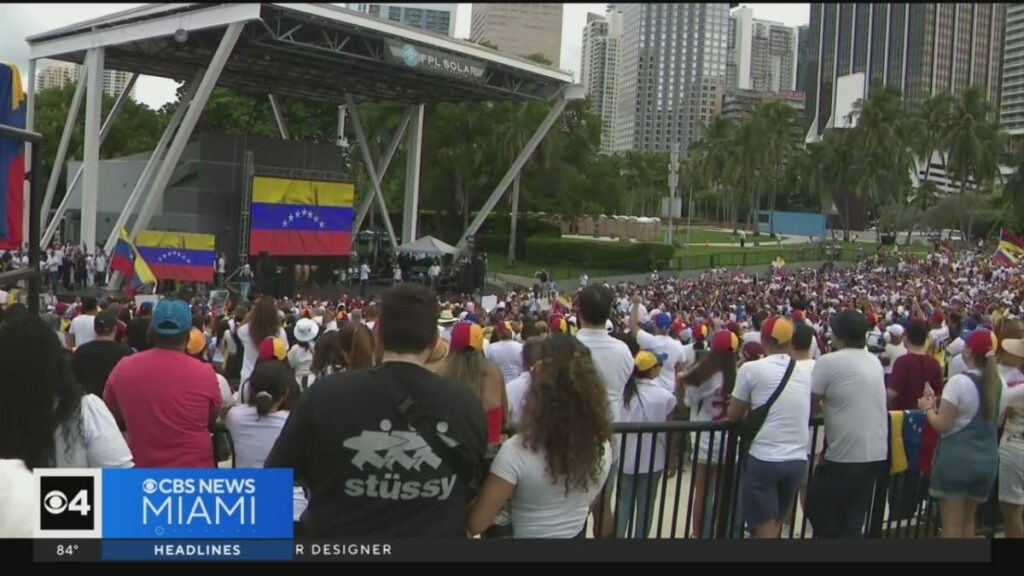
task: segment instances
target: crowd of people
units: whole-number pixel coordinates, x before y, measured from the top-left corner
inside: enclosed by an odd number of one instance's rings
[[[660,487],[678,476],[686,449],[692,452],[692,534],[706,538],[721,510],[708,505],[727,457],[719,434],[623,434],[614,432],[615,423],[730,422],[740,439],[740,485],[735,517],[753,537],[774,538],[785,531],[798,501],[818,538],[861,536],[877,479],[896,467],[892,430],[897,419],[923,431],[901,449],[902,468],[893,482],[911,495],[890,492],[890,513],[908,518],[927,495],[939,502],[943,537],[974,536],[975,509],[995,492],[1002,506],[1005,536],[1024,538],[1024,335],[1020,270],[993,266],[983,254],[940,251],[925,257],[880,255],[848,268],[778,269],[762,276],[712,269],[694,279],[655,275],[646,283],[605,284],[585,279],[574,294],[558,294],[546,272],[536,287],[515,289],[487,301],[464,295],[441,298],[421,284],[398,283],[378,298],[340,296],[326,300],[256,296],[220,310],[169,295],[155,304],[85,298],[51,304],[37,317],[20,304],[8,305],[0,322],[0,390],[0,535],[30,535],[32,468],[43,467],[286,467],[295,470],[294,513],[297,533],[318,537],[464,537],[583,538],[590,516],[595,537],[649,537]],[[814,434],[808,424],[816,414],[824,418],[824,434]]]

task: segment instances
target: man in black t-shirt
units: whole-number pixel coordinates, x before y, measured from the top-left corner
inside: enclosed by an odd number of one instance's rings
[[[94,330],[97,335],[96,339],[76,348],[71,358],[74,375],[86,392],[102,397],[107,378],[121,359],[131,354],[131,350],[126,346],[115,341],[118,320],[116,307],[109,307],[94,317]]]
[[[295,479],[309,487],[309,504],[302,524],[308,536],[378,538],[428,537],[465,538],[467,510],[477,478],[466,477],[484,473],[483,460],[486,444],[486,423],[482,403],[470,389],[440,378],[423,367],[437,340],[438,303],[435,295],[421,285],[409,283],[392,287],[383,297],[378,325],[383,354],[382,364],[375,368],[331,375],[308,389],[294,408],[264,466],[294,468]],[[427,440],[412,429],[406,416],[415,421],[437,421]],[[440,441],[452,448],[441,453],[431,448]],[[399,412],[398,404],[409,405],[410,398],[415,408]],[[413,414],[417,410],[428,417],[418,420]]]
[[[137,317],[133,318],[129,324],[127,329],[128,345],[137,352],[141,352],[147,350],[151,347],[149,340],[149,331],[153,306],[151,302],[143,302],[139,308]]]

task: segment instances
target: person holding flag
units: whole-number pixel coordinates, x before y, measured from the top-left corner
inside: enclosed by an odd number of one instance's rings
[[[145,285],[156,284],[156,278],[149,266],[139,253],[137,249],[129,239],[126,231],[121,229],[109,266],[112,271],[120,273],[125,278],[131,281],[127,284],[132,292]]]

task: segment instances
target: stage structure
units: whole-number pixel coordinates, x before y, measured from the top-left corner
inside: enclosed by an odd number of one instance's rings
[[[462,252],[570,101],[583,99],[584,91],[569,74],[469,43],[327,4],[283,3],[222,4],[172,3],[152,4],[28,37],[29,49],[27,129],[33,130],[35,114],[34,82],[37,60],[44,58],[83,64],[82,78],[72,103],[53,168],[64,166],[71,134],[80,110],[85,110],[84,162],[69,187],[82,180],[82,243],[96,245],[99,149],[135,80],[140,73],[187,82],[182,105],[177,107],[104,246],[112,252],[118,228],[127,227],[133,240],[148,225],[215,85],[269,97],[282,138],[290,136],[279,99],[296,98],[339,104],[339,146],[345,142],[344,125],[348,115],[373,189],[362,193],[352,214],[351,237],[355,238],[374,200],[395,249],[399,245],[380,186],[398,146],[405,142],[407,155],[401,244],[416,240],[424,117],[426,104],[513,100],[554,100],[552,110],[537,128],[457,244]],[[372,158],[359,108],[363,104],[390,104],[408,107],[382,158]],[[105,68],[133,73],[132,81],[105,118],[101,118],[102,79]],[[49,243],[67,207],[64,201],[47,222],[58,179],[52,176],[41,206],[42,245]]]

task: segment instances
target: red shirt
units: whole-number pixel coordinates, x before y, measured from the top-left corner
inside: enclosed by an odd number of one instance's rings
[[[918,401],[923,395],[925,383],[929,383],[936,397],[941,397],[943,383],[942,372],[939,364],[935,358],[929,355],[909,353],[897,359],[893,366],[889,381],[889,388],[895,391],[897,395],[890,404],[890,410],[918,410]]]
[[[128,442],[136,467],[171,468],[209,468],[215,466],[209,427],[210,419],[220,410],[222,398],[213,368],[178,351],[152,349],[124,358],[118,363],[108,379],[104,392],[104,400],[116,414],[115,408],[121,412],[127,429]]]

